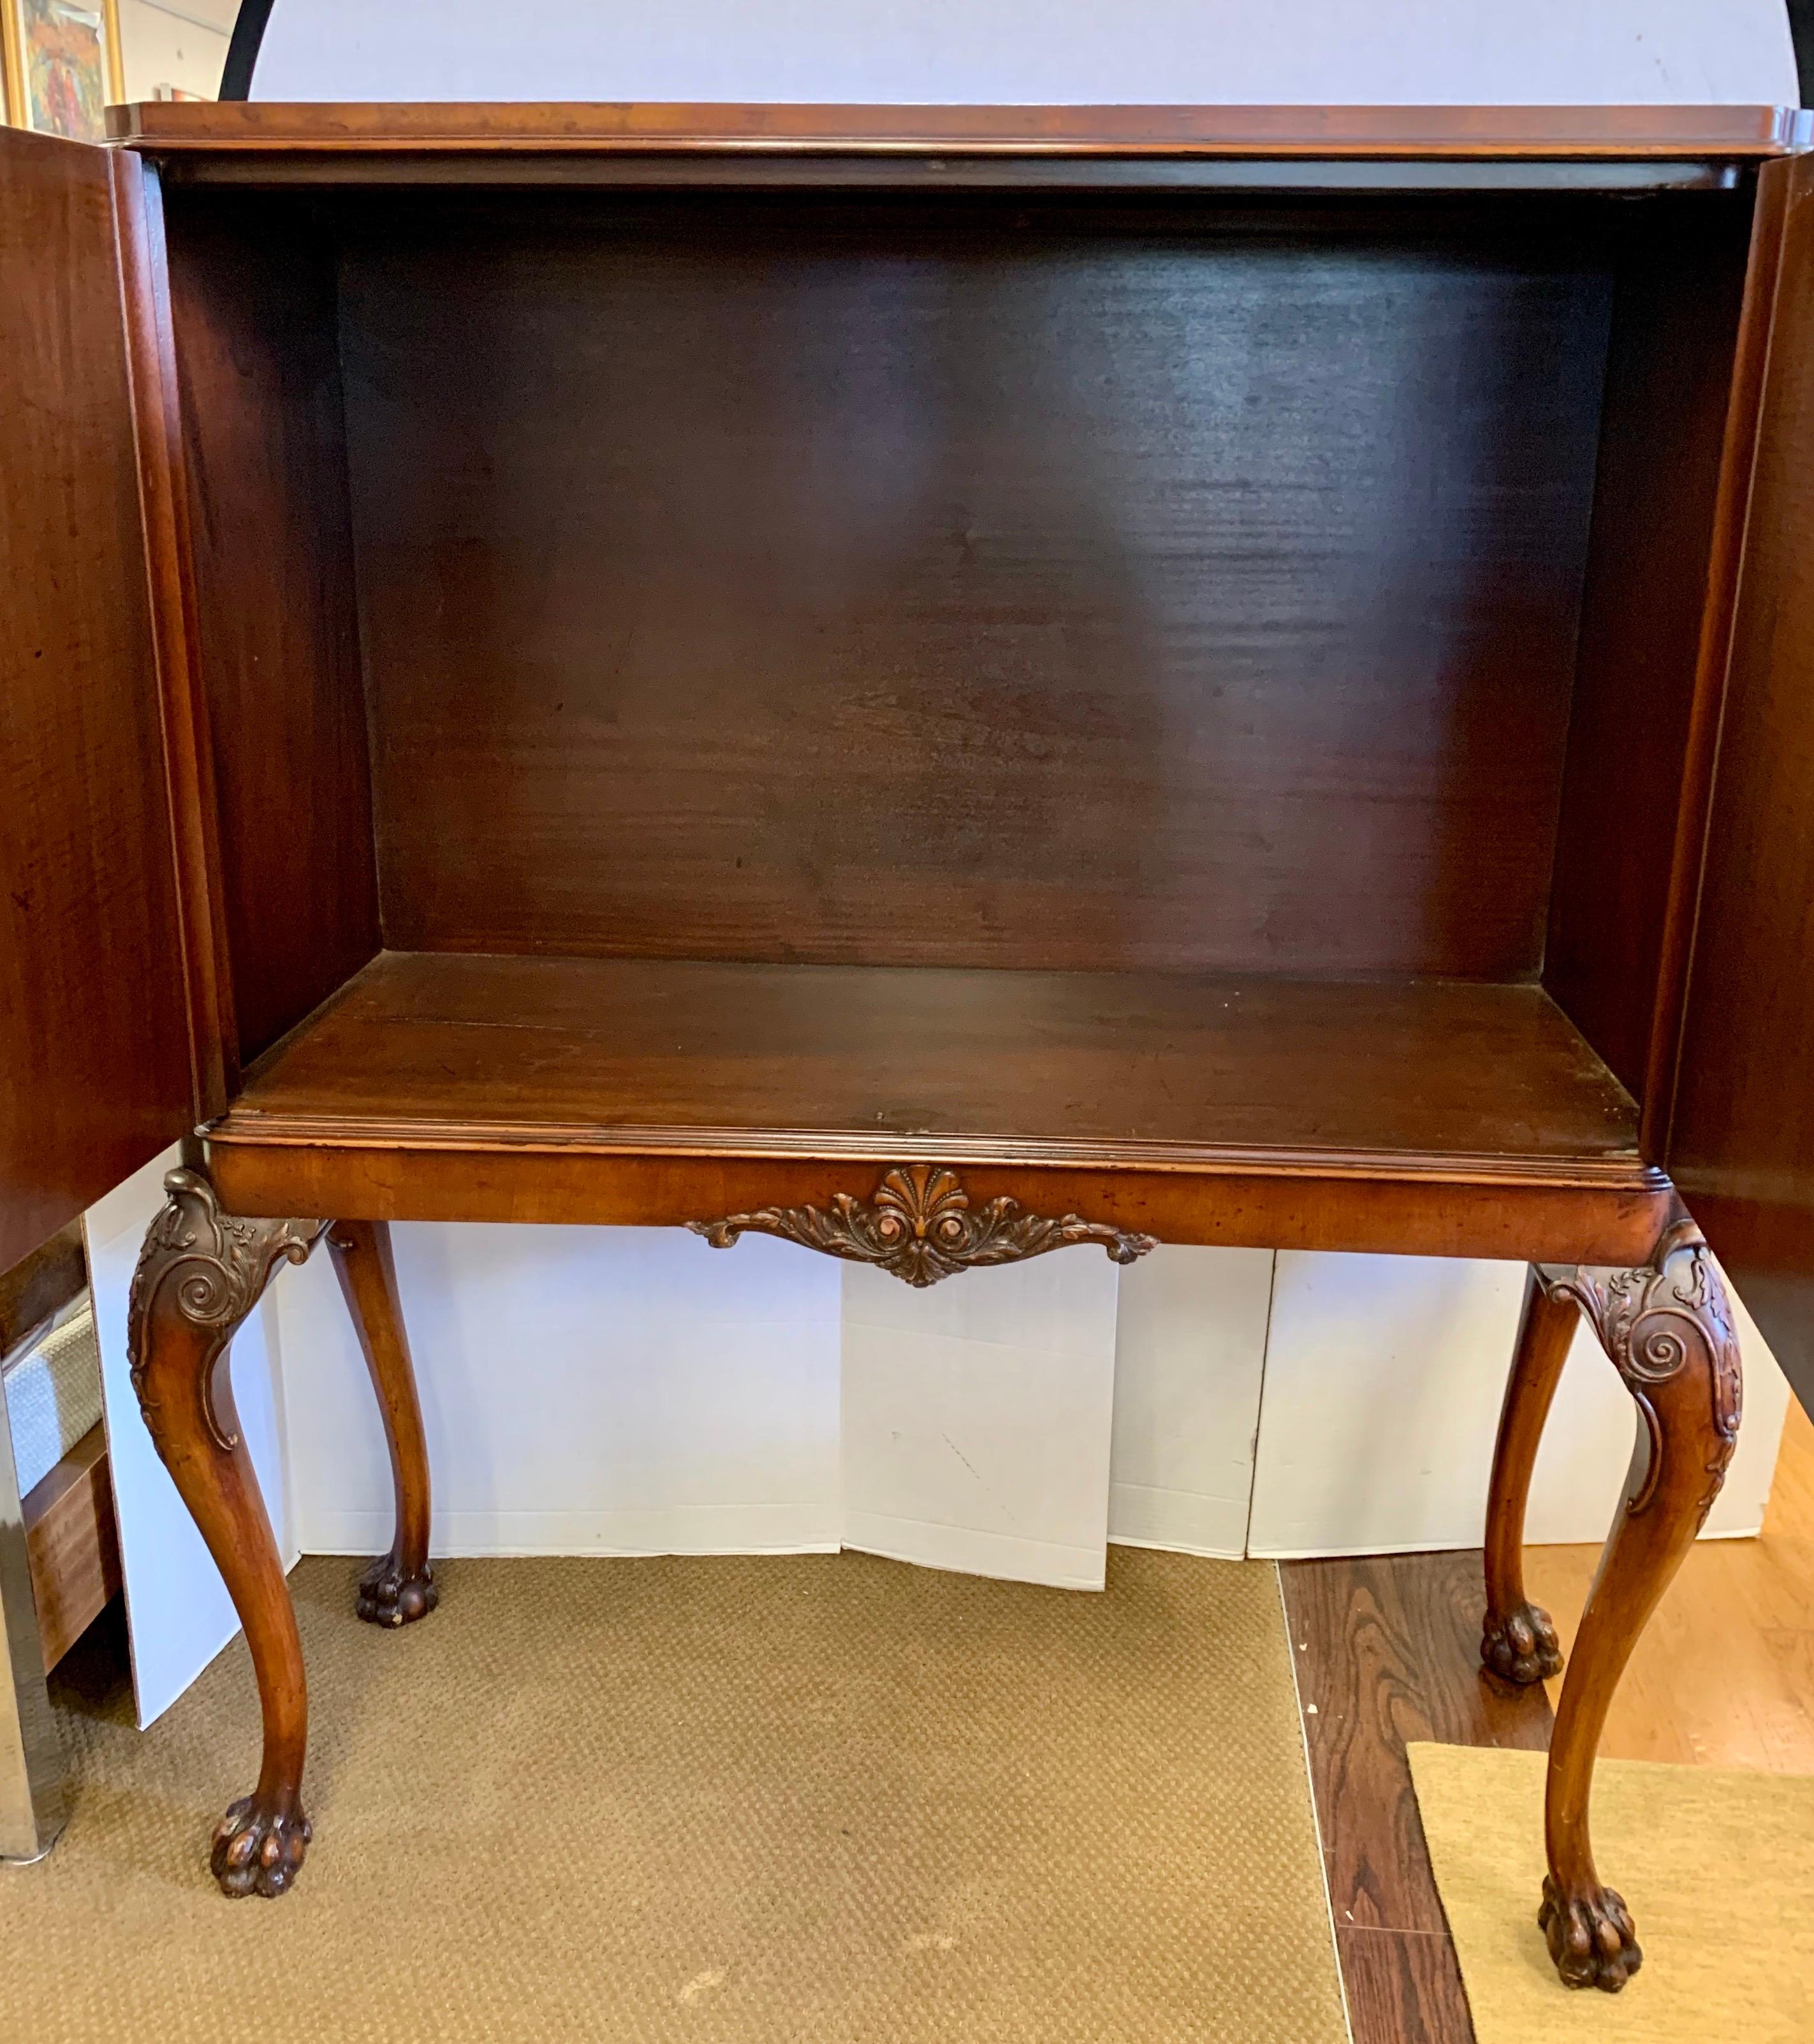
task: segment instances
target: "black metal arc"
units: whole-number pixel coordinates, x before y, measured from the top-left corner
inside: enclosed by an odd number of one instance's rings
[[[244,101],[248,98],[255,67],[275,0],[242,0],[231,35],[218,96],[221,101]]]

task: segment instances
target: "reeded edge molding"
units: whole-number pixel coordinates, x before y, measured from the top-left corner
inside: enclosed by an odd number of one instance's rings
[[[196,1132],[206,1143],[224,1147],[521,1151],[818,1162],[829,1165],[893,1162],[908,1145],[925,1145],[952,1163],[1002,1168],[1040,1167],[1518,1185],[1666,1194],[1672,1188],[1667,1174],[1633,1154],[1585,1158],[1238,1145],[1075,1141],[989,1134],[948,1135],[936,1131],[763,1131],[708,1126],[613,1126],[267,1114],[242,1104]]]
[[[920,1289],[969,1269],[1000,1266],[1071,1246],[1100,1245],[1114,1263],[1128,1265],[1159,1246],[1155,1237],[1086,1220],[1074,1213],[1051,1218],[1029,1212],[1012,1197],[997,1196],[976,1207],[955,1171],[924,1162],[897,1166],[886,1173],[868,1202],[839,1192],[826,1206],[771,1207],[686,1224],[716,1248],[730,1248],[747,1232],[768,1234],[843,1259],[870,1264]]]

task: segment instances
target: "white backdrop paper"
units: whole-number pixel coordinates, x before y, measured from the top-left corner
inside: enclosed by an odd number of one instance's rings
[[[401,1293],[421,1390],[432,1473],[435,1550],[465,1554],[711,1552],[834,1549],[840,1543],[840,1266],[802,1248],[756,1236],[724,1253],[678,1230],[399,1224],[393,1231]],[[278,1296],[290,1479],[298,1535],[303,1551],[376,1554],[391,1538],[391,1481],[378,1409],[332,1266],[325,1254],[286,1277]]]
[[[1104,1579],[1119,1271],[1100,1250],[1074,1249],[916,1292],[886,1274],[859,1266],[845,1270],[843,1308],[844,1539],[850,1546],[924,1564],[1070,1587],[1101,1589]]]

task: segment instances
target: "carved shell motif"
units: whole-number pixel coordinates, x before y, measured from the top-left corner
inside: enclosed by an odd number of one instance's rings
[[[1681,1222],[1666,1235],[1653,1267],[1628,1270],[1591,1269],[1543,1274],[1550,1294],[1571,1299],[1591,1321],[1608,1356],[1633,1396],[1650,1436],[1650,1460],[1646,1477],[1627,1508],[1633,1516],[1644,1510],[1654,1497],[1662,1473],[1665,1436],[1651,1393],[1672,1381],[1697,1354],[1706,1355],[1714,1447],[1706,1471],[1712,1481],[1701,1508],[1703,1518],[1710,1508],[1735,1450],[1742,1415],[1742,1371],[1739,1347],[1730,1302],[1711,1254],[1693,1222]]]
[[[1074,1244],[1098,1243],[1116,1263],[1128,1264],[1156,1246],[1155,1238],[1086,1221],[1073,1214],[1052,1219],[1027,1212],[1012,1197],[999,1196],[976,1208],[954,1172],[924,1163],[890,1169],[868,1203],[844,1193],[835,1195],[829,1207],[769,1208],[687,1225],[717,1247],[730,1247],[747,1231],[773,1235],[840,1258],[873,1264],[917,1288],[924,1288],[963,1270],[1012,1262]]]
[[[328,1222],[245,1219],[223,1212],[212,1185],[200,1172],[179,1167],[165,1176],[166,1203],[148,1229],[133,1278],[129,1304],[128,1348],[131,1381],[153,1439],[161,1437],[157,1403],[148,1393],[148,1355],[144,1346],[153,1306],[168,1287],[177,1316],[194,1327],[223,1330],[222,1345],[256,1302],[277,1262],[304,1262]],[[217,1445],[230,1452],[237,1438],[221,1424],[212,1396],[212,1369],[205,1366],[199,1389],[203,1417]]]

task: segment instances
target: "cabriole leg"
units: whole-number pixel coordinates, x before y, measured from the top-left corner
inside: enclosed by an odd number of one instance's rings
[[[360,1582],[356,1608],[359,1617],[371,1623],[396,1627],[421,1618],[435,1608],[439,1596],[428,1558],[430,1512],[430,1484],[426,1446],[416,1382],[402,1319],[388,1225],[381,1222],[344,1221],[335,1224],[329,1236],[329,1247],[382,1414],[392,1467],[395,1498],[394,1535],[390,1552],[367,1569]]]
[[[1611,1700],[1635,1640],[1706,1519],[1735,1450],[1741,1410],[1741,1369],[1733,1320],[1721,1281],[1697,1229],[1685,1220],[1666,1234],[1652,1269],[1542,1273],[1551,1294],[1572,1301],[1587,1316],[1639,1408],[1639,1435],[1624,1496],[1581,1621],[1552,1736],[1547,1787],[1546,1831],[1549,1869],[1539,1919],[1564,1984],[1617,1991],[1639,1967],[1642,1955],[1623,1899],[1601,1884],[1590,1847],[1589,1809],[1595,1754]]]
[[[1522,1564],[1525,1515],[1532,1471],[1543,1428],[1579,1318],[1572,1300],[1549,1293],[1534,1270],[1529,1274],[1524,1312],[1502,1409],[1493,1464],[1485,1532],[1485,1608],[1482,1639],[1482,1662],[1491,1672],[1511,1682],[1528,1685],[1558,1673],[1562,1662],[1555,1630],[1548,1613],[1529,1602],[1524,1589]]]
[[[305,1261],[325,1223],[243,1219],[223,1213],[209,1180],[197,1170],[180,1168],[166,1177],[167,1203],[149,1228],[132,1285],[129,1327],[132,1379],[149,1433],[223,1577],[250,1646],[263,1719],[263,1762],[255,1792],[231,1806],[213,1836],[212,1870],[227,1895],[276,1896],[293,1885],[311,1834],[299,1797],[306,1739],[306,1694],[299,1639],[282,1562],[239,1424],[225,1360],[232,1336],[259,1299],[277,1263]]]

